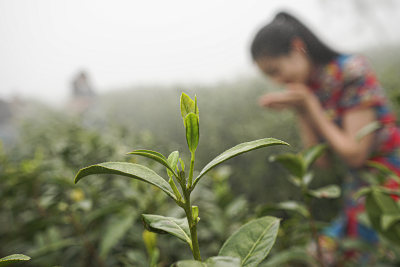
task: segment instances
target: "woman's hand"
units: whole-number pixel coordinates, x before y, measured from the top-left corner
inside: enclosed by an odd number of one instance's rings
[[[302,84],[295,83],[297,84],[287,84],[287,90],[280,92],[275,92],[269,93],[260,97],[259,102],[261,106],[275,109],[279,110],[286,109],[295,109],[299,111],[306,111],[309,104],[315,97],[308,87]]]

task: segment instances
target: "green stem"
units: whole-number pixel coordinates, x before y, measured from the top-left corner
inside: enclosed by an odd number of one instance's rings
[[[182,199],[182,197],[172,177],[169,179],[169,183],[174,193],[177,198],[177,200],[179,203]]]
[[[195,157],[195,153],[193,152],[191,152],[191,157],[190,168],[188,182],[188,188],[191,188],[192,184],[193,177],[194,165]]]
[[[305,190],[304,188],[303,191],[303,195],[305,199],[306,205],[309,212],[309,222],[312,236],[316,245],[317,259],[321,267],[325,267],[325,264],[323,258],[323,254],[321,246],[319,240],[319,234],[315,225],[315,221],[313,215],[311,207],[311,197],[306,195]]]
[[[190,192],[187,188],[183,188],[182,187],[185,200],[184,207],[183,207],[185,211],[189,226],[191,236],[192,246],[192,253],[195,260],[201,261],[201,258],[199,246],[197,234],[197,222],[193,220],[195,219],[193,217],[191,204],[190,197]]]

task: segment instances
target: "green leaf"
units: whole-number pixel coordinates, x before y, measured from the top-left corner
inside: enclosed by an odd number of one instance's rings
[[[341,192],[340,187],[339,187],[335,185],[330,185],[314,190],[308,190],[309,195],[310,195],[317,198],[337,198],[339,197]]]
[[[306,207],[302,204],[295,201],[285,201],[287,202],[282,202],[276,205],[277,208],[290,211],[294,211],[299,213],[305,217],[307,218],[310,216],[309,212]]]
[[[167,161],[169,166],[175,171],[177,168],[178,161],[179,157],[179,153],[178,151],[174,151],[168,156],[168,160]],[[169,177],[172,178],[173,174],[174,175],[167,167],[167,172]]]
[[[185,118],[184,120],[186,131],[186,138],[189,150],[193,153],[196,151],[198,145],[199,139],[199,121],[198,116],[193,113],[189,113]]]
[[[84,177],[89,175],[96,174],[114,174],[128,177],[140,180],[146,182],[155,186],[159,188],[172,198],[175,200],[176,198],[174,194],[171,190],[169,184],[161,177],[156,173],[150,169],[144,166],[137,164],[122,162],[106,162],[87,167],[80,170],[77,174],[74,181],[76,183]]]
[[[127,214],[123,214],[123,216],[117,216],[112,219],[107,228],[102,236],[102,239],[100,245],[100,255],[102,258],[106,258],[111,249],[126,235],[127,231],[131,228],[135,218],[137,214],[131,213]]]
[[[356,134],[356,140],[359,141],[364,137],[373,132],[381,128],[382,126],[380,122],[378,121],[374,121],[370,123],[369,123],[360,129]]]
[[[204,262],[193,260],[185,260],[181,261],[175,263],[170,267],[207,267],[207,266]]]
[[[186,217],[181,219],[170,217],[166,217],[159,215],[143,214],[142,216],[146,229],[150,231],[163,234],[168,233],[177,237],[185,242],[189,244],[190,248],[192,248],[192,243],[191,236],[188,224]]]
[[[193,114],[199,115],[199,110],[197,106],[197,100],[196,102],[191,99],[187,94],[183,93],[181,95],[180,102],[180,106],[182,118],[185,120],[186,116],[190,113],[195,113]]]
[[[315,161],[315,160],[323,154],[327,147],[327,145],[325,144],[320,144],[311,147],[302,152],[303,158],[305,165],[305,169],[308,170],[308,169]]]
[[[180,157],[179,160],[181,167],[181,171],[184,172],[185,170],[185,165],[182,159]]]
[[[194,181],[194,185],[197,184],[201,177],[213,168],[227,160],[238,155],[257,149],[264,147],[275,145],[290,145],[283,141],[277,139],[271,138],[265,138],[257,140],[239,144],[227,150],[219,155],[210,162],[202,169],[200,173]]]
[[[290,153],[285,153],[287,154],[282,154],[270,157],[270,161],[276,161],[283,165],[293,176],[301,178],[304,176],[306,171],[305,164],[301,156],[301,155],[294,154]]]
[[[308,186],[313,179],[313,175],[314,177],[313,173],[309,172],[305,174],[303,178],[302,183],[307,186]]]
[[[173,166],[169,165],[167,159],[161,153],[154,151],[148,150],[144,150],[140,149],[142,150],[136,150],[128,153],[126,154],[132,155],[136,155],[146,157],[150,159],[152,159],[158,162],[166,167],[170,170],[170,172],[174,173],[174,171]]]
[[[294,185],[298,187],[301,187],[302,185],[302,180],[298,177],[291,175],[288,178],[289,182],[290,182]]]
[[[372,161],[367,161],[367,166],[377,169],[382,174],[385,179],[391,178],[397,180],[395,181],[400,182],[400,179],[398,175],[387,167],[381,163],[376,162]]]
[[[398,214],[383,214],[381,217],[381,224],[382,228],[384,231],[388,230],[391,226],[400,221],[400,213]]]
[[[241,267],[240,260],[239,258],[230,257],[222,256],[215,256],[217,257],[212,257],[208,259],[204,262],[202,262],[194,260],[186,260],[177,262],[172,265],[174,267]]]
[[[357,199],[368,194],[372,192],[372,189],[369,187],[365,187],[358,190],[358,191],[354,193],[353,198],[356,199]]]
[[[383,214],[391,215],[400,214],[400,210],[396,203],[388,194],[381,192],[379,188],[374,188],[373,186],[372,191],[372,195],[376,203],[380,209]]]
[[[30,257],[22,254],[14,254],[1,258],[0,259],[0,266],[6,266],[11,264],[16,263],[23,261],[27,261],[31,259]]]
[[[317,266],[319,265],[312,256],[309,255],[306,248],[298,247],[295,247],[282,251],[277,254],[273,255],[269,260],[260,264],[259,267],[268,267],[285,266],[289,263],[291,262],[295,262],[297,263],[302,262],[306,264],[306,266]]]
[[[165,156],[162,154],[158,152],[151,150],[142,149],[138,149],[128,153],[126,154],[133,154],[140,155],[142,156],[141,154],[148,154],[152,156],[160,158],[164,160],[166,160]],[[147,157],[151,158],[151,157],[147,155],[143,155],[144,156]]]
[[[241,257],[241,263],[243,267],[250,267],[257,266],[268,254],[274,243],[278,232],[279,224],[279,219],[274,217],[267,216],[253,220],[239,228],[223,245],[218,255],[221,256]]]
[[[392,198],[386,194],[379,191],[372,187],[372,192],[366,196],[365,205],[369,220],[371,223],[374,229],[378,230],[381,234],[391,241],[400,246],[400,224],[392,218],[389,217],[399,215],[398,208],[396,204]]]

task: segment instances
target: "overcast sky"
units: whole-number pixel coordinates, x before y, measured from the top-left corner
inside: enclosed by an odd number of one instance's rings
[[[356,20],[354,14],[354,9],[344,8],[344,2],[349,0],[247,0],[229,1],[207,0],[199,1],[177,0],[151,0],[145,1],[123,0],[0,0],[0,97],[8,98],[15,95],[60,103],[69,97],[71,80],[78,70],[83,69],[87,70],[95,88],[100,93],[108,90],[140,84],[207,83],[231,79],[243,75],[254,75],[257,71],[251,61],[248,52],[251,40],[257,30],[271,19],[276,12],[282,9],[291,11],[307,24],[324,40],[337,49],[347,51],[355,51],[371,45],[379,45],[384,42],[395,42],[399,40],[398,26],[400,22],[399,5],[377,9],[372,20]]]

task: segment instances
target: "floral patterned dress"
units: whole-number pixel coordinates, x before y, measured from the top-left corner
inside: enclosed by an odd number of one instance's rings
[[[341,128],[342,120],[345,113],[352,110],[363,108],[371,108],[375,111],[376,117],[376,121],[380,123],[380,128],[374,132],[375,136],[373,146],[370,150],[369,160],[380,162],[400,176],[400,131],[396,125],[396,117],[389,111],[387,98],[385,97],[384,92],[366,58],[358,55],[341,55],[329,63],[317,69],[313,75],[311,80],[309,86],[320,102],[327,116]],[[359,237],[365,239],[370,242],[377,242],[377,235],[372,231],[358,222],[357,216],[364,208],[363,203],[356,203],[351,196],[353,193],[364,185],[359,173],[367,167],[363,167],[359,169],[351,169],[350,174],[346,179],[343,186],[344,202],[344,208],[340,217],[334,224],[325,231],[327,235],[338,238],[347,237]],[[392,180],[386,186],[393,188],[397,188],[397,184]]]

